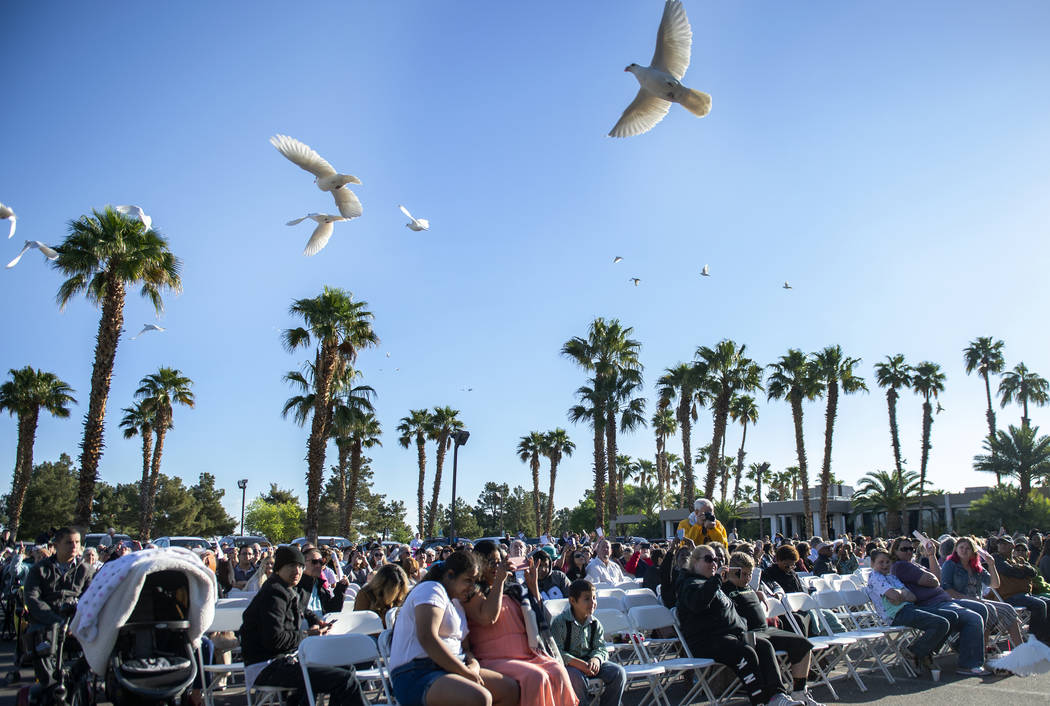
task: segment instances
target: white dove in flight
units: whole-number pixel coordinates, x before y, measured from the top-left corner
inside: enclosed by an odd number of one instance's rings
[[[31,241],[27,240],[19,254],[10,262],[4,267],[7,269],[13,268],[19,262],[22,257],[29,249],[34,248],[39,249],[45,256],[49,260],[53,261],[57,259],[59,255],[56,251],[40,241]]]
[[[428,230],[430,228],[428,219],[418,219],[412,216],[412,215],[403,205],[399,205],[399,208],[404,215],[410,219],[410,223],[405,224],[406,227],[416,232]]]
[[[634,286],[638,287],[642,279],[635,277],[631,278],[627,281],[632,282],[633,282]]]
[[[10,220],[9,234],[8,237],[10,239],[15,234],[17,217],[14,211],[9,207],[0,202],[0,220]]]
[[[787,290],[793,289],[792,288],[788,281],[785,281],[783,285],[783,288]]]
[[[321,213],[310,213],[305,216],[286,222],[287,226],[294,226],[309,218],[318,223],[309,240],[303,252],[304,256],[312,256],[316,254],[326,246],[333,232],[334,222],[350,220],[347,217]]]
[[[709,113],[711,106],[711,95],[685,87],[680,83],[690,63],[692,33],[686,13],[679,0],[667,0],[658,32],[655,51],[649,68],[633,63],[624,69],[634,74],[640,85],[638,93],[609,133],[610,137],[630,137],[647,132],[665,117],[672,102],[677,102],[698,117],[703,117]]]
[[[114,207],[114,210],[125,216],[140,220],[145,226],[147,230],[151,229],[152,223],[151,217],[146,214],[141,207],[134,205],[119,205]]]
[[[706,263],[702,269],[700,274],[705,277],[709,277],[710,276],[709,267]]]
[[[359,217],[364,213],[361,203],[357,197],[345,184],[362,184],[356,176],[338,173],[334,167],[309,146],[294,138],[283,135],[276,135],[269,140],[279,152],[302,169],[315,175],[315,183],[321,190],[332,193],[340,214],[347,219]]]
[[[130,338],[130,340],[136,340],[137,338],[145,333],[153,331],[162,332],[166,330],[166,329],[155,324],[146,323],[141,331],[133,337]]]
[[[615,264],[621,262],[623,259],[623,257],[619,256],[615,256],[613,262]]]

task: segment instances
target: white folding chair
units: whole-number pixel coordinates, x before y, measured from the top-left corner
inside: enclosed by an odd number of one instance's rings
[[[871,659],[891,684],[896,682],[888,670],[882,659],[881,654],[884,649],[888,653],[893,651],[886,633],[880,629],[866,630],[858,630],[844,596],[845,591],[831,590],[815,593],[812,597],[820,608],[831,611],[837,616],[844,625],[854,628],[842,633],[835,633],[834,637],[849,638],[854,638],[858,640],[856,648],[859,652],[859,657],[855,662],[855,667],[861,667],[866,659]]]
[[[723,666],[708,658],[694,657],[682,637],[675,615],[663,605],[647,605],[633,608],[629,611],[628,617],[645,639],[636,641],[636,647],[648,663],[662,666],[667,672],[661,679],[664,688],[678,675],[692,676],[694,682],[686,695],[678,703],[689,704],[702,692],[712,703],[717,700],[710,686],[709,678],[712,672],[718,673]],[[653,632],[664,629],[674,629],[675,639],[660,639],[652,637]]]
[[[349,633],[340,635],[309,636],[299,644],[298,657],[304,679],[305,689],[310,706],[316,706],[315,700],[309,674],[309,666],[343,667],[364,662],[379,662],[380,656],[376,642],[366,634]],[[373,680],[380,681],[386,702],[390,704],[391,698],[384,670],[381,666],[375,669],[376,676],[365,676],[365,672],[374,670],[357,670],[357,682]]]
[[[826,650],[824,665],[820,660],[814,660],[810,666],[818,673],[821,682],[827,686],[837,701],[838,695],[831,683],[831,677],[837,664],[842,661],[846,666],[847,674],[853,677],[862,691],[868,690],[854,668],[848,654],[849,649],[858,643],[856,638],[841,638],[834,636],[825,628],[820,613],[819,607],[813,598],[807,593],[786,593],[781,600],[785,610],[785,616],[792,629],[799,635],[806,636],[806,632],[795,619],[794,613],[798,611],[809,613],[815,616],[818,630],[826,634],[806,638],[814,645]]]
[[[872,605],[870,597],[866,591],[858,589],[848,589],[840,592],[847,616],[853,627],[852,632],[876,632],[882,634],[886,640],[887,654],[892,653],[893,658],[889,666],[895,664],[901,667],[908,677],[915,677],[916,673],[902,651],[906,643],[903,641],[915,633],[913,628],[883,624],[879,615]]]
[[[389,609],[386,613],[385,618],[385,623],[387,628],[392,629],[397,615],[399,611],[399,606],[394,606]]]
[[[380,633],[384,628],[381,617],[373,611],[352,611],[348,612],[330,613],[325,616],[325,622],[335,621],[327,635],[342,635],[352,633],[372,635]]]
[[[621,644],[605,643],[611,653],[625,670],[628,688],[634,683],[645,681],[649,687],[637,705],[644,706],[650,702],[669,706],[659,678],[666,672],[663,666],[644,663],[644,654],[639,652],[632,639],[629,643]],[[633,635],[636,629],[625,614],[612,608],[594,610],[594,617],[602,626],[606,637],[617,634]],[[628,650],[634,657],[633,663],[628,656],[626,663],[623,659]]]
[[[243,678],[245,665],[242,661],[229,664],[204,664],[203,651],[199,646],[198,651],[198,659],[203,673],[202,678],[205,683],[205,687],[202,691],[202,697],[206,706],[214,706],[214,690],[219,679],[224,675],[230,676],[239,675]],[[211,625],[205,631],[206,633],[217,632],[234,632],[240,630],[243,620],[243,606],[226,604],[221,607],[216,607]]]
[[[546,609],[551,619],[555,616],[564,612],[569,606],[569,599],[565,598],[561,598],[559,599],[547,599],[543,601],[543,605]]]
[[[652,605],[662,605],[659,599],[655,593],[649,589],[635,588],[626,591],[626,602],[628,611],[632,608],[641,606]]]
[[[604,588],[596,590],[597,605],[614,608],[621,611],[626,612],[627,595],[624,590],[617,588]]]

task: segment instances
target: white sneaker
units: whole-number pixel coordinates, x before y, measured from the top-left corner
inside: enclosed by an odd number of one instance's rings
[[[794,699],[782,693],[776,693],[768,702],[768,706],[803,706],[803,702]]]
[[[807,690],[792,692],[791,698],[804,705],[805,706],[823,706],[825,705],[815,700],[807,689]]]

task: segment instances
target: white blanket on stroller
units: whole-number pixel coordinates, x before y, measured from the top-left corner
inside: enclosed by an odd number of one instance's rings
[[[1018,676],[1031,676],[1037,674],[1043,674],[1050,671],[1050,647],[1031,635],[1026,642],[1005,653],[1000,657],[986,662],[989,667],[1007,670]]]
[[[80,599],[72,625],[72,631],[80,643],[88,662],[95,674],[105,675],[110,655],[115,645],[119,628],[124,625],[134,608],[147,575],[164,570],[176,570],[186,574],[189,587],[189,636],[195,646],[199,644],[200,637],[212,623],[217,592],[215,576],[192,551],[182,548],[155,548],[131,553],[105,564],[94,576],[88,588]]]

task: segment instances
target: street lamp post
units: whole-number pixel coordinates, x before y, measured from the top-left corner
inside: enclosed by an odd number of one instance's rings
[[[458,448],[466,444],[471,432],[464,430],[457,430],[454,435],[454,456],[453,467],[452,496],[451,515],[449,536],[450,546],[453,545],[456,539],[456,495],[458,464]]]
[[[237,484],[238,488],[242,490],[242,505],[240,527],[240,535],[244,536],[244,525],[245,503],[245,498],[248,479],[238,480]]]

